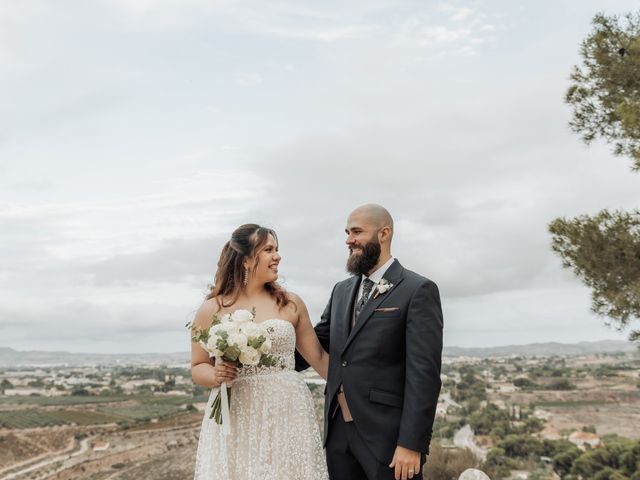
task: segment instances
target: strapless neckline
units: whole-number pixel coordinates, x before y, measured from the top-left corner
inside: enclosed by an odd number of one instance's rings
[[[277,321],[283,322],[291,326],[295,330],[293,323],[287,320],[282,319],[278,318],[272,318],[257,322],[253,322],[259,325],[264,324],[268,322]]]

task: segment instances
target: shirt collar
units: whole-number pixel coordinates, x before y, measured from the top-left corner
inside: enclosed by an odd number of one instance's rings
[[[362,280],[368,278],[376,284],[378,284],[388,269],[394,261],[394,257],[390,257],[388,261],[386,262],[374,272],[368,276],[362,275]]]

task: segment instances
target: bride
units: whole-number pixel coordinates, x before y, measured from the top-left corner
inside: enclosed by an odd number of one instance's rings
[[[209,418],[214,389],[209,400],[202,424],[196,459],[195,480],[229,479],[234,480],[265,479],[327,480],[328,476],[325,458],[311,394],[300,374],[295,371],[294,353],[296,348],[305,359],[323,378],[327,377],[328,355],[321,347],[311,324],[306,306],[298,296],[285,290],[276,283],[280,258],[275,231],[254,224],[246,224],[236,229],[221,252],[213,288],[195,316],[193,327],[199,329],[209,328],[214,315],[221,316],[239,309],[256,310],[255,322],[263,322],[267,328],[272,346],[271,352],[282,364],[274,367],[236,367],[224,361],[211,365],[209,355],[198,343],[192,342],[192,376],[195,383],[210,388],[219,387],[224,381],[230,386],[230,434],[225,435],[215,420]]]

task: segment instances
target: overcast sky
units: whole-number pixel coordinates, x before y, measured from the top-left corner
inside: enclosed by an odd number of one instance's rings
[[[598,212],[601,208],[637,208],[639,176],[631,173],[629,159],[614,157],[606,145],[585,146],[567,127],[571,112],[563,102],[570,68],[579,61],[578,50],[595,12],[624,13],[638,7],[636,1],[473,1],[443,2],[400,0],[333,1],[119,0],[89,1],[5,0],[0,3],[0,347],[85,352],[171,352],[189,349],[184,323],[192,317],[212,279],[220,248],[237,225],[255,221],[275,228],[280,238],[282,283],[302,296],[316,322],[334,283],[346,277],[344,231],[347,213],[364,202],[385,204],[397,221],[393,252],[403,265],[436,281],[442,293],[446,345],[488,346],[546,341],[573,342],[626,337],[590,313],[590,293],[551,251],[547,224],[556,217]]]

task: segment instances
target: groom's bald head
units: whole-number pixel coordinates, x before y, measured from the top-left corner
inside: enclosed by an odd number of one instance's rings
[[[349,218],[358,217],[373,227],[377,230],[381,229],[388,226],[390,230],[390,239],[393,235],[393,220],[387,209],[377,204],[366,204],[357,208],[350,214]]]

